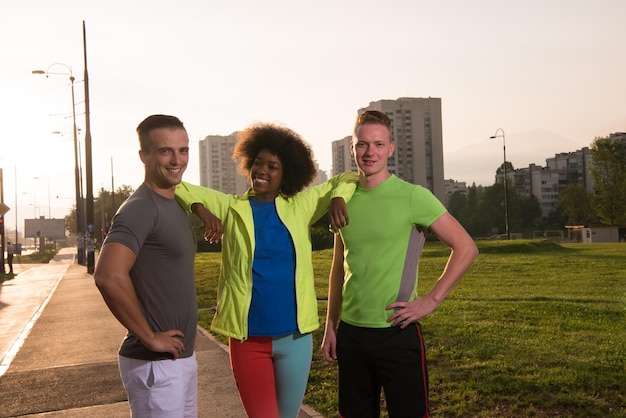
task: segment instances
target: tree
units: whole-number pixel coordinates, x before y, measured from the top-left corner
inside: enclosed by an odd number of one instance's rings
[[[472,236],[482,235],[476,227],[475,217],[479,200],[479,194],[483,191],[482,186],[478,188],[474,182],[467,190],[467,196],[464,196],[465,203],[458,216],[458,220],[468,232]]]
[[[514,167],[510,161],[506,161],[506,168],[507,174],[513,173],[515,171]],[[496,172],[496,176],[505,174],[504,173],[505,164],[504,162],[497,168]],[[508,174],[507,176],[507,181],[508,179]]]
[[[504,233],[505,229],[504,204],[503,192],[504,190],[502,183],[496,183],[492,186],[485,187],[478,198],[477,202],[469,221],[469,230],[473,236],[487,236],[499,233]]]
[[[113,194],[101,187],[99,194],[94,200],[94,221],[95,231],[99,231],[100,234],[96,233],[95,237],[100,244],[105,236],[110,226],[112,219],[119,207],[134,191],[131,186],[124,185],[120,187]]]
[[[591,170],[595,191],[595,206],[597,215],[601,222],[608,224],[626,223],[626,142],[618,138],[597,137],[592,144],[590,149],[593,163]]]
[[[593,203],[594,195],[587,191],[583,185],[575,183],[570,183],[560,191],[557,211],[561,211],[565,216],[565,221],[567,225],[585,225],[594,222],[596,219]]]
[[[114,194],[101,188],[98,196],[94,197],[94,227],[95,231],[94,235],[97,241],[101,243],[102,239],[107,231],[113,216],[119,207],[134,191],[132,187],[127,185],[123,185],[118,188]],[[72,234],[76,235],[76,211],[74,207],[65,217],[65,221],[66,229]]]
[[[448,204],[448,209],[449,213],[455,217],[462,225],[463,223],[461,220],[464,211],[467,206],[467,198],[466,194],[460,191],[455,191],[450,197]]]
[[[541,224],[542,218],[542,211],[538,200],[534,194],[527,197],[521,196],[514,192],[515,202],[513,200],[514,208],[519,208],[518,212],[514,212],[514,221],[516,218],[519,222],[519,227],[521,231],[531,232],[537,228]]]

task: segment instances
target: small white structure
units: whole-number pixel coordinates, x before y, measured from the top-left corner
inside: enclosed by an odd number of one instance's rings
[[[626,225],[589,225],[582,228],[582,242],[585,243],[612,242],[626,242]]]

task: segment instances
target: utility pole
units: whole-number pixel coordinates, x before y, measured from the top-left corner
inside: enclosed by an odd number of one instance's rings
[[[4,213],[9,209],[4,205],[3,192],[3,172],[1,167],[0,170],[0,204],[1,208],[0,215],[0,226],[1,244],[2,248],[0,254],[0,260],[1,266],[0,271],[1,275],[6,275],[5,266],[5,260],[4,256],[6,245],[5,241],[4,220]]]
[[[85,21],[83,21],[83,40],[84,62],[85,118],[85,128],[86,132],[85,139],[85,151],[86,155],[85,159],[86,169],[86,210],[87,232],[87,274],[93,274],[95,266],[94,221],[93,179],[92,162],[92,141],[90,129],[89,91],[89,85],[87,65],[86,31],[85,26]]]

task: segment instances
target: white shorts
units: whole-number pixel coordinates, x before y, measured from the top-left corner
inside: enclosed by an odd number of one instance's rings
[[[118,363],[122,380],[129,399],[132,417],[145,418],[197,418],[198,414],[197,403],[197,390],[198,382],[196,357],[194,353],[191,357],[173,360],[146,361],[119,356]]]

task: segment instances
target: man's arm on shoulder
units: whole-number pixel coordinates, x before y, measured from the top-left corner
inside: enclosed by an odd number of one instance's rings
[[[104,244],[100,252],[94,274],[95,283],[108,307],[121,324],[126,327],[128,331],[134,335],[150,350],[156,352],[170,352],[177,358],[185,350],[180,337],[184,336],[180,330],[171,330],[156,334],[151,328],[147,320],[141,311],[129,273],[136,259],[135,253],[128,247],[120,243],[111,242]]]

